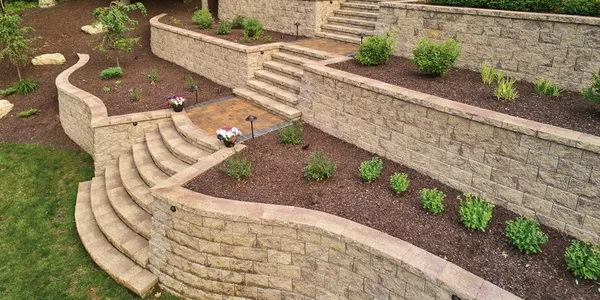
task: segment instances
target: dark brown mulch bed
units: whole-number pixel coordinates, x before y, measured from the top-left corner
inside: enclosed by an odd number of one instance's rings
[[[252,40],[246,43],[242,42],[244,30],[242,29],[231,29],[230,33],[223,35],[219,35],[216,33],[219,25],[219,20],[215,21],[212,29],[199,29],[197,25],[192,22],[192,18],[194,10],[185,11],[181,11],[177,13],[168,15],[159,20],[163,23],[201,33],[207,35],[249,46],[261,45],[278,42],[292,42],[297,40],[295,35],[285,34],[273,31],[265,30],[262,36],[259,40]],[[265,42],[264,38],[269,35],[273,41],[270,42]],[[299,38],[303,38],[301,35]],[[175,23],[179,22],[179,24]]]
[[[507,243],[505,236],[505,222],[517,215],[501,207],[496,207],[493,218],[486,232],[469,232],[459,223],[457,198],[460,192],[404,166],[384,159],[383,175],[372,183],[363,183],[359,177],[358,168],[361,162],[372,158],[372,154],[305,124],[303,134],[305,144],[293,147],[280,145],[277,133],[268,134],[247,143],[248,147],[241,153],[252,162],[252,178],[248,181],[237,182],[216,166],[189,183],[187,187],[198,192],[220,197],[245,201],[297,206],[321,211],[340,216],[390,234],[442,257],[507,290],[526,299],[595,299],[598,295],[598,283],[583,280],[576,286],[575,279],[567,269],[563,256],[565,249],[570,244],[570,237],[543,226],[543,230],[549,235],[549,242],[542,247],[544,252],[537,255],[524,255]],[[337,163],[336,176],[320,183],[306,181],[303,177],[303,168],[313,151],[320,151]],[[419,192],[423,188],[436,187],[447,195],[445,202],[446,211],[436,216],[427,214],[421,206]],[[398,196],[392,195],[389,185],[389,177],[395,172],[406,172],[411,181],[408,191]],[[305,145],[309,145],[308,151],[302,149]]]
[[[405,58],[392,56],[385,65],[371,67],[363,66],[353,60],[330,65],[330,67],[384,82],[479,107],[523,118],[564,128],[600,136],[600,113],[597,106],[587,101],[580,93],[563,91],[558,98],[537,95],[533,84],[522,82],[517,82],[516,87],[520,96],[514,101],[500,101],[494,95],[494,87],[483,84],[480,73],[457,68],[453,68],[443,77],[433,77],[423,74]]]

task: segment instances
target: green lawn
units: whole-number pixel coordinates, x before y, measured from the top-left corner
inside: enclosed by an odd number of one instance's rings
[[[115,282],[105,273],[98,268],[87,254],[80,242],[74,221],[74,211],[78,182],[90,180],[93,176],[93,162],[90,156],[80,151],[60,150],[44,146],[7,143],[0,142],[0,299],[135,299],[136,296]],[[164,293],[161,299],[172,298]]]

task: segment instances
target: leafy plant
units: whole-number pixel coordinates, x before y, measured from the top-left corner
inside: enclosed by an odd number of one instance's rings
[[[600,0],[562,0],[562,10],[567,14],[589,16],[595,16],[600,14]]]
[[[508,100],[512,101],[516,99],[518,97],[518,93],[514,85],[516,81],[515,79],[505,78],[503,79],[502,79],[498,82],[498,86],[495,91],[495,96],[500,100]]]
[[[17,114],[17,117],[22,118],[27,118],[35,114],[39,114],[40,112],[39,110],[34,108],[30,108],[30,109],[23,111]]]
[[[248,18],[250,19],[246,19],[244,26],[244,36],[246,36],[247,35],[250,39],[257,40],[262,36],[263,32],[263,27],[261,23],[258,19],[254,18]]]
[[[243,38],[242,36],[241,40],[243,43],[248,43],[250,42],[250,38],[248,34],[249,33],[245,31],[243,34]]]
[[[265,35],[264,38],[264,42],[267,43],[271,43],[273,40],[271,36],[269,35]]]
[[[126,5],[118,1],[112,1],[108,7],[104,7],[96,8],[92,13],[96,20],[93,25],[101,24],[105,30],[99,43],[95,48],[102,52],[106,51],[105,44],[117,52],[116,59],[117,67],[120,67],[119,60],[119,54],[122,52],[132,52],[135,45],[139,45],[140,37],[129,37],[127,33],[133,30],[135,26],[138,22],[132,19],[128,15],[129,12],[137,10],[141,11],[142,15],[146,17],[147,11],[143,4],[139,2],[130,5]]]
[[[121,84],[121,80],[117,80],[113,83],[117,86],[120,86]]]
[[[548,237],[545,233],[541,231],[539,221],[532,219],[527,219],[521,216],[513,220],[507,221],[506,236],[509,240],[510,243],[526,254],[535,253],[541,253],[542,251],[540,245],[547,243]]]
[[[186,86],[189,90],[194,91],[196,86],[197,85],[192,76],[188,74],[184,77],[186,84]]]
[[[573,240],[570,246],[566,249],[565,256],[565,260],[569,270],[571,270],[576,277],[591,280],[597,280],[600,275],[600,251],[597,244],[593,244],[586,242],[582,242],[577,240]]]
[[[582,90],[582,95],[589,101],[598,104],[600,104],[600,73],[593,72],[592,74],[594,83],[593,81],[592,86],[591,86]]]
[[[280,142],[283,144],[292,145],[297,145],[302,144],[303,140],[302,135],[302,124],[300,121],[296,121],[289,126],[279,128],[278,130]]]
[[[229,33],[231,29],[231,23],[226,21],[221,21],[217,30],[217,34],[220,35],[225,35]]]
[[[600,0],[512,0],[508,1],[504,0],[431,0],[431,3],[436,4],[486,8],[523,11],[546,12],[563,12],[568,14],[583,15],[596,15],[600,14]]]
[[[383,162],[380,157],[375,157],[370,160],[362,162],[359,168],[359,173],[361,178],[367,182],[371,182],[380,176],[383,166]]]
[[[359,50],[355,53],[354,58],[362,65],[372,66],[384,64],[388,61],[389,57],[394,51],[397,38],[396,34],[392,31],[388,31],[380,35],[375,35],[367,38],[361,45]]]
[[[0,90],[0,94],[3,95],[7,96],[15,93],[16,91],[16,84],[6,89],[2,90]]]
[[[26,38],[25,34],[34,31],[32,27],[20,27],[21,18],[17,15],[5,14],[0,14],[0,59],[7,57],[10,63],[14,65],[17,71],[19,81],[24,81],[21,72],[21,67],[27,65],[29,56],[36,50],[32,46],[33,41],[39,38]]]
[[[438,43],[434,42],[427,37],[423,37],[417,41],[416,46],[413,51],[414,58],[410,61],[415,65],[423,72],[429,74],[440,76],[442,76],[451,69],[460,56],[459,43],[452,39],[449,39],[442,43]]]
[[[136,102],[141,101],[142,95],[142,89],[140,88],[133,88],[129,90],[129,93],[131,101]]]
[[[174,17],[171,17],[172,22],[177,25],[180,25],[181,23],[182,22],[178,19]]]
[[[409,186],[410,180],[408,179],[408,175],[404,173],[394,173],[390,178],[390,184],[392,189],[396,194],[400,194],[407,190],[408,186]]]
[[[195,24],[197,24],[199,29],[208,29],[212,28],[213,24],[213,20],[212,15],[209,10],[203,9],[199,10],[196,10],[193,15],[192,20]]]
[[[242,15],[238,15],[231,23],[231,27],[234,29],[244,29],[245,19],[246,18]]]
[[[496,80],[496,71],[490,64],[486,63],[482,63],[481,68],[481,73],[484,84],[488,85],[492,85]]]
[[[34,80],[24,79],[16,83],[12,87],[8,89],[9,92],[14,93],[21,95],[27,95],[32,92],[37,88],[37,82]]]
[[[236,151],[234,155],[227,159],[224,163],[224,167],[227,174],[232,177],[238,180],[249,178],[251,175],[251,162],[249,161],[238,152]]]
[[[123,76],[123,72],[121,68],[119,67],[111,67],[101,71],[100,76],[102,80],[106,80],[114,78],[118,78]]]
[[[485,231],[488,223],[491,220],[493,212],[494,204],[492,203],[483,196],[476,195],[468,193],[466,193],[458,198],[460,200],[459,211],[460,220],[467,229]]]
[[[103,92],[108,93],[111,91],[111,88],[106,86],[104,87],[103,88]]]
[[[446,196],[443,192],[437,190],[437,188],[429,189],[425,189],[420,190],[421,197],[421,201],[424,209],[433,214],[438,214],[444,211],[445,207],[444,206],[443,201]]]
[[[146,77],[151,80],[151,82],[155,83],[159,81],[160,79],[158,74],[157,69],[156,67],[151,67],[148,72],[147,71]]]
[[[542,77],[541,77],[536,84],[535,89],[536,93],[540,95],[548,95],[554,97],[558,97],[560,94],[560,88],[556,85],[551,84],[546,78]]]
[[[335,175],[336,168],[336,164],[327,158],[320,152],[313,152],[306,167],[304,169],[304,177],[308,180],[322,181]]]

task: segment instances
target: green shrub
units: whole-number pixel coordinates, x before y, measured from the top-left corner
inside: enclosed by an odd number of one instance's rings
[[[100,76],[102,80],[106,80],[114,78],[118,78],[123,76],[123,72],[121,68],[119,67],[111,67],[101,71]]]
[[[259,40],[263,33],[263,27],[261,23],[258,19],[254,18],[250,18],[245,20],[244,27],[244,34],[248,36],[248,38],[255,40]]]
[[[186,88],[187,86],[188,90],[193,91],[195,90],[195,88],[197,85],[192,76],[188,74],[184,77],[186,84]]]
[[[367,182],[371,182],[380,176],[383,166],[383,162],[380,157],[375,157],[370,160],[362,162],[359,168],[359,173],[361,178]]]
[[[390,178],[390,184],[392,189],[396,194],[400,194],[407,190],[408,187],[410,183],[410,180],[408,179],[408,175],[404,173],[394,173]]]
[[[246,18],[242,15],[238,15],[231,23],[231,27],[234,29],[244,29],[245,19]]]
[[[481,73],[484,84],[488,85],[492,85],[496,80],[496,70],[490,65],[486,63],[482,63],[481,68]]]
[[[298,145],[303,143],[302,132],[302,124],[299,120],[288,126],[279,128],[278,131],[280,143],[288,145]]]
[[[271,36],[269,35],[265,35],[264,38],[264,42],[267,43],[271,43],[273,40]]]
[[[516,80],[508,78],[505,78],[500,80],[494,94],[499,100],[508,100],[512,101],[516,99],[518,97],[518,93],[514,85],[516,81]]]
[[[567,14],[589,16],[595,16],[600,14],[600,0],[563,0],[561,4],[562,4],[562,8],[563,12]]]
[[[362,65],[372,66],[386,63],[393,52],[395,48],[396,40],[396,35],[392,31],[388,31],[380,35],[376,35],[368,37],[365,40],[361,45],[359,50],[355,53],[354,58]]]
[[[582,15],[596,15],[600,14],[600,2],[597,0],[430,0],[434,4],[471,7],[522,11],[547,12],[561,12],[569,14]]]
[[[217,30],[217,35],[225,35],[229,33],[231,29],[231,23],[226,21],[221,21]]]
[[[208,29],[212,28],[213,24],[213,20],[212,15],[209,10],[205,10],[204,9],[200,10],[196,10],[193,15],[192,20],[195,24],[197,24],[199,29]]]
[[[39,110],[34,108],[30,108],[30,109],[21,112],[17,114],[17,117],[22,118],[26,118],[31,116],[35,114],[39,114],[40,112]]]
[[[182,22],[178,19],[174,17],[171,17],[172,22],[177,25],[180,25],[181,23]]]
[[[238,152],[234,152],[236,153],[224,162],[224,166],[227,174],[237,180],[246,179],[251,176],[251,162],[249,161]]]
[[[485,231],[490,220],[492,219],[494,204],[492,203],[483,196],[480,196],[466,193],[458,198],[460,200],[459,211],[460,220],[467,229]]]
[[[521,216],[513,220],[507,221],[506,236],[509,240],[510,243],[526,254],[535,253],[541,253],[542,251],[540,245],[547,243],[548,237],[545,233],[541,231],[539,222],[537,220],[527,219]]]
[[[423,189],[420,191],[421,197],[421,201],[424,209],[433,214],[438,214],[444,211],[445,207],[444,206],[443,201],[446,196],[443,192],[439,191],[435,188],[433,189]]]
[[[438,43],[431,41],[429,38],[425,37],[418,40],[416,46],[413,51],[414,58],[411,61],[424,73],[433,75],[442,76],[448,71],[449,71],[460,56],[460,51],[458,43],[454,39],[449,39],[442,43]]]
[[[576,240],[573,240],[571,245],[566,249],[565,256],[565,260],[569,270],[571,270],[576,277],[591,280],[597,280],[600,275],[600,251],[597,244],[593,244]]]
[[[536,84],[535,89],[536,93],[539,95],[546,95],[554,97],[559,97],[560,93],[560,88],[556,85],[554,85],[549,81],[543,77],[541,77]]]
[[[311,157],[307,165],[304,169],[304,176],[307,180],[312,181],[310,180],[320,181],[324,180],[335,175],[336,168],[336,164],[327,158],[320,152],[313,152]]]
[[[148,72],[147,71],[146,77],[151,80],[151,82],[155,83],[159,81],[160,79],[158,74],[157,69],[156,67],[151,67]]]
[[[27,95],[36,90],[37,88],[37,81],[33,80],[24,79],[16,83],[14,87],[15,93],[21,95]]]
[[[583,89],[582,94],[588,101],[598,104],[600,104],[600,73],[593,72],[595,73],[592,73],[594,83],[593,81],[592,85],[588,88]]]
[[[137,88],[133,89],[133,88],[129,90],[129,93],[131,101],[136,102],[140,101],[142,97],[142,90],[141,88]]]
[[[248,34],[248,32],[244,31],[243,36],[241,39],[242,42],[244,43],[248,43],[250,42],[250,38]]]

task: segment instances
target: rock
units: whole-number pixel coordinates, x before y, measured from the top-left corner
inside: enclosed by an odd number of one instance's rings
[[[90,35],[102,33],[104,30],[102,24],[97,24],[95,25],[86,25],[82,27],[81,28],[82,31],[88,34],[92,34]]]
[[[39,2],[38,4],[40,8],[45,8],[54,6],[58,3],[54,0],[39,0]]]
[[[58,53],[54,53],[50,54],[44,54],[36,57],[32,59],[32,64],[35,65],[57,65],[64,64],[66,61],[65,57],[62,54]]]
[[[12,110],[13,106],[13,104],[6,100],[0,100],[0,119],[6,115]]]

